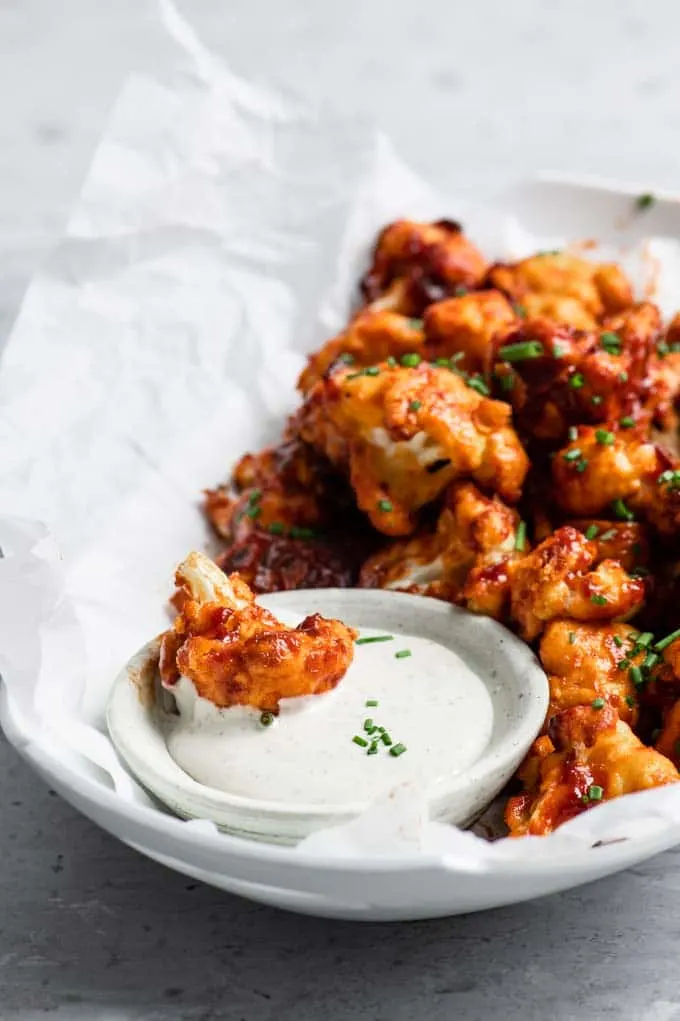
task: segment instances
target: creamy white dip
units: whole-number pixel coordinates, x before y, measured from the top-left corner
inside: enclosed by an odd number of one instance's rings
[[[368,802],[406,780],[419,782],[427,787],[467,770],[482,754],[490,741],[493,724],[493,705],[485,684],[455,653],[430,639],[396,634],[390,641],[356,645],[354,662],[336,689],[323,695],[283,700],[275,723],[263,727],[259,711],[241,707],[220,709],[198,696],[191,681],[182,677],[173,690],[180,715],[168,718],[166,737],[168,750],[177,764],[199,783],[236,795],[281,804],[333,807]],[[377,753],[369,755],[353,738],[372,741],[363,726],[367,719],[386,730],[393,743],[390,747],[379,739]],[[363,628],[361,637],[377,636],[383,632]],[[397,757],[389,752],[399,743],[407,749]],[[398,652],[409,650],[410,656],[396,657]],[[367,701],[378,701],[378,706],[366,706]]]

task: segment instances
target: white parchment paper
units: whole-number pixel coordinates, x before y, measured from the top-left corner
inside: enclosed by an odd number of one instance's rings
[[[14,742],[62,734],[65,758],[77,769],[75,749],[109,773],[121,798],[145,798],[120,769],[103,730],[103,712],[112,679],[131,654],[167,624],[166,605],[174,567],[191,548],[207,548],[209,538],[198,505],[200,491],[226,477],[236,457],[274,437],[295,401],[294,382],[305,353],[343,325],[368,246],[383,223],[400,216],[460,218],[490,255],[517,255],[566,243],[564,223],[528,230],[521,217],[486,203],[467,208],[453,196],[436,195],[397,158],[387,138],[365,125],[314,114],[238,79],[203,47],[169,2],[159,2],[159,21],[175,46],[175,58],[163,75],[132,77],[115,108],[63,241],[44,271],[31,285],[4,356],[0,374],[0,663]],[[680,824],[680,791],[666,789],[612,803],[585,814],[547,840],[489,843],[469,833],[427,823],[417,791],[397,791],[366,818],[310,838],[300,849],[339,855],[420,849],[491,867],[495,858],[550,854],[556,845],[586,844]],[[659,299],[668,313],[678,296],[679,245],[665,237],[617,251],[643,287],[648,280],[652,251]]]

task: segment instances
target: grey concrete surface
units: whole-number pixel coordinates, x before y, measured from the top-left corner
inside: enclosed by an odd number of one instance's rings
[[[26,1021],[47,1016],[76,1021],[154,1021],[370,1019],[376,1021],[467,1019],[676,1021],[680,1016],[677,945],[680,928],[680,852],[670,852],[618,877],[535,903],[465,918],[406,926],[359,926],[297,917],[259,907],[188,881],[135,854],[92,826],[44,788],[4,742],[0,748],[0,1019]],[[454,0],[345,0],[340,5],[320,0],[184,0],[183,10],[237,71],[316,102],[373,117],[385,127],[414,165],[442,184],[468,192],[539,168],[602,175],[675,188],[680,182],[680,6],[673,0],[483,0],[473,5]],[[152,11],[142,0],[0,0],[0,347],[26,287],[63,226],[123,76],[130,68],[152,67],[164,52]]]

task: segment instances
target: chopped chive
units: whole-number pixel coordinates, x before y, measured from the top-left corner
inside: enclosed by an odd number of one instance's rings
[[[380,499],[377,504],[377,508],[382,512],[388,513],[393,510],[393,506],[390,500],[384,499]]]
[[[367,747],[369,743],[366,739],[359,735],[355,735],[352,739],[353,743],[361,747]]]
[[[417,353],[413,352],[402,355],[400,360],[403,367],[417,367],[421,362],[421,356]]]
[[[422,318],[409,318],[408,323],[409,327],[414,330],[422,330],[424,322]]]
[[[625,696],[625,700],[626,704],[629,708],[635,708],[637,704],[635,698],[630,695]]]
[[[276,535],[281,535],[285,530],[285,525],[281,522],[275,521],[268,526],[268,530],[271,534]]]
[[[515,550],[520,552],[524,551],[526,543],[526,533],[527,529],[526,522],[520,521],[517,527],[514,546]]]
[[[455,297],[462,297],[466,296],[469,292],[469,288],[463,285],[457,285],[454,289],[453,293]]]
[[[567,347],[556,342],[553,343],[552,353],[554,358],[559,359],[563,357],[567,352]]]
[[[603,398],[600,394],[596,394],[591,397],[591,403],[594,405],[598,406],[603,403]]]
[[[538,358],[544,356],[544,349],[542,343],[538,341],[526,341],[502,346],[499,350],[499,355],[504,361],[513,362]]]
[[[643,211],[651,207],[655,201],[655,196],[651,193],[644,193],[635,198],[635,206],[638,211]]]
[[[635,427],[635,419],[631,416],[625,416],[621,418],[619,423],[620,427],[626,429]]]
[[[393,741],[390,734],[384,730],[381,737],[381,739],[383,744],[389,747],[393,744]]]
[[[460,351],[453,354],[448,360],[448,364],[452,368],[462,361],[465,357],[465,351]]]
[[[568,430],[568,440],[571,442],[575,441],[578,437],[578,430],[576,426],[570,426]]]
[[[264,727],[268,727],[274,723],[274,714],[269,711],[263,711],[260,716],[260,724]]]
[[[567,462],[575,461],[581,458],[582,453],[580,448],[572,448],[563,454],[563,459]]]
[[[377,742],[372,742],[366,753],[368,755],[374,755],[378,753],[378,747]]]
[[[398,757],[405,753],[407,749],[405,745],[401,743],[398,743],[389,748],[389,754],[395,757]]]
[[[391,355],[387,357],[386,362],[388,366],[392,368],[397,366],[397,359],[393,356]]]
[[[513,302],[512,305],[513,310],[518,318],[526,318],[527,312],[526,306],[519,302]]]
[[[379,704],[378,700],[370,699],[365,701],[365,706],[368,707],[377,707]]]
[[[367,376],[377,376],[380,374],[380,370],[378,366],[369,366],[363,370],[363,374]]]
[[[591,540],[597,537],[599,530],[598,526],[592,524],[585,530],[585,535],[586,539]]]
[[[393,635],[380,635],[378,636],[371,636],[361,637],[355,640],[355,645],[360,645],[387,641],[395,639]]]
[[[640,666],[634,665],[629,668],[628,674],[631,681],[637,688],[644,684],[644,680]]]
[[[602,800],[604,794],[604,790],[601,786],[593,784],[589,787],[588,794],[588,799],[591,801],[597,801]]]
[[[290,535],[292,538],[303,539],[309,539],[314,538],[316,534],[312,528],[293,525],[290,529]]]
[[[600,536],[600,541],[610,541],[616,538],[618,534],[618,530],[615,528],[611,528],[604,532]]]
[[[412,400],[409,404],[409,411],[415,412],[419,410],[422,406],[422,402],[419,400]]]
[[[666,341],[660,341],[656,346],[657,353],[659,357],[663,358],[670,352],[670,348]]]
[[[623,645],[623,641],[620,636],[616,635],[613,638],[614,644],[620,649]]]
[[[480,376],[477,374],[470,377],[466,380],[468,386],[477,392],[484,396],[488,396],[490,392],[489,388]]]
[[[260,515],[261,511],[261,507],[258,505],[251,505],[245,511],[246,515],[252,519],[256,518]]]
[[[568,383],[569,387],[573,389],[579,389],[583,387],[585,383],[584,377],[582,373],[576,372],[569,378]]]
[[[606,446],[614,445],[615,440],[615,435],[610,431],[602,429],[597,429],[595,432],[595,437],[598,444]]]
[[[344,352],[340,355],[338,360],[342,362],[347,365],[354,364],[355,358],[350,352]]]
[[[448,368],[450,367],[449,358],[441,358],[435,359],[434,365],[438,367]]]
[[[569,632],[568,638],[569,644],[574,644],[576,640],[576,636],[575,632],[571,631],[572,632]]]
[[[591,707],[598,710],[603,708],[605,705],[605,698],[599,697],[594,699],[591,703]]]
[[[619,335],[611,331],[605,331],[600,336],[600,343],[607,353],[614,354],[620,354],[621,351],[622,341]]]
[[[661,659],[661,657],[659,653],[651,651],[652,652],[648,652],[642,664],[643,671],[649,671],[653,669]]]
[[[635,637],[634,641],[634,645],[639,648],[648,648],[650,644],[652,644],[654,640],[654,636],[652,632],[645,632]]]
[[[627,382],[629,378],[628,373],[624,370],[618,373],[618,381],[623,383]]]
[[[370,732],[375,725],[373,718],[366,718],[363,724],[363,728],[365,732]]]
[[[680,628],[672,632],[663,639],[655,643],[654,647],[656,651],[660,652],[667,648],[670,644],[680,637]]]
[[[500,379],[500,383],[501,389],[505,392],[511,391],[514,387],[514,376],[509,374],[503,375]]]
[[[582,473],[586,471],[588,464],[587,459],[583,458],[577,463],[576,468],[576,472]]]
[[[612,502],[611,507],[612,511],[618,519],[628,521],[634,520],[634,513],[628,509],[625,503],[622,499],[617,499]]]
[[[380,733],[380,729],[377,725],[373,725],[367,729],[366,732],[371,737],[376,734]],[[374,740],[378,740],[375,737]]]
[[[411,657],[412,653],[410,649],[404,649],[396,652],[395,654],[395,658],[400,659]]]
[[[590,596],[590,600],[593,604],[601,606],[607,605],[607,601],[606,597],[600,594],[594,594]]]
[[[262,489],[253,489],[250,493],[248,498],[250,503],[255,503],[261,499],[262,493]]]

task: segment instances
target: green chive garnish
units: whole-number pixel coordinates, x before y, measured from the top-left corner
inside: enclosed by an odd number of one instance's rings
[[[638,211],[643,211],[651,207],[655,201],[655,196],[651,193],[645,193],[638,196],[635,201],[635,206]]]
[[[309,539],[314,538],[316,533],[311,528],[293,525],[290,529],[290,537],[298,539]]]
[[[517,527],[514,546],[515,550],[520,552],[524,551],[526,542],[526,533],[527,529],[526,522],[520,521]]]
[[[636,702],[635,697],[629,695],[625,697],[625,701],[628,707],[631,708],[635,708],[637,703]]]
[[[599,530],[598,526],[592,524],[585,530],[585,535],[586,539],[591,540],[597,537]]]
[[[642,664],[643,671],[649,671],[653,669],[661,659],[660,653],[653,652],[648,652]]]
[[[576,372],[569,378],[568,383],[569,387],[573,389],[579,389],[583,387],[585,383],[584,374]]]
[[[615,434],[609,431],[602,429],[597,429],[595,432],[595,437],[598,444],[608,446],[613,445],[615,441]]]
[[[620,427],[625,429],[629,428],[633,428],[635,425],[635,421],[632,416],[625,416],[621,418],[619,423]]]
[[[584,458],[576,464],[576,472],[582,473],[586,471],[588,464],[588,460]]]
[[[419,410],[422,406],[422,402],[419,400],[414,400],[409,403],[409,411],[415,412]]]
[[[395,658],[400,659],[411,657],[412,653],[410,649],[399,650],[399,651],[395,653]]]
[[[384,730],[381,736],[382,743],[388,746],[392,746],[393,741],[390,735]]]
[[[652,632],[645,632],[640,634],[634,638],[634,645],[639,648],[648,648],[650,644],[654,641],[654,636]]]
[[[576,640],[576,636],[575,632],[571,631],[568,636],[569,644],[574,644]]]
[[[670,644],[680,637],[680,628],[674,631],[654,645],[655,650],[660,652],[667,648]]]
[[[644,682],[642,672],[639,666],[635,665],[631,666],[628,672],[629,677],[632,683],[637,687],[641,686]]]
[[[618,519],[628,521],[634,520],[634,513],[628,509],[625,503],[622,499],[617,499],[612,502],[611,507],[612,511]]]
[[[602,709],[605,705],[605,701],[603,697],[599,697],[595,699],[591,702],[592,708],[597,710]]]
[[[527,312],[526,306],[518,302],[514,302],[512,305],[513,310],[518,318],[526,318]]]
[[[607,598],[600,594],[593,594],[590,598],[592,603],[596,605],[601,605],[599,606],[607,605]]]
[[[420,363],[422,359],[418,353],[413,352],[402,355],[400,360],[403,367],[417,367]]]
[[[582,451],[578,448],[572,448],[563,454],[563,458],[566,462],[570,462],[575,461],[581,458]]]
[[[361,637],[355,640],[355,645],[360,645],[387,641],[395,639],[393,635],[380,635],[378,636],[371,636]]]
[[[600,541],[609,541],[617,537],[618,533],[617,528],[611,528],[606,531],[602,533],[600,537]]]
[[[401,743],[398,743],[389,748],[389,754],[395,757],[399,757],[401,755],[406,752],[407,749],[405,745]]]
[[[353,743],[361,747],[367,747],[369,742],[365,739],[359,735],[355,735],[352,739]]]
[[[620,649],[623,645],[623,641],[620,636],[616,635],[613,638],[614,644]]]
[[[267,711],[263,711],[260,716],[260,723],[263,727],[267,727],[273,724],[274,720],[274,713]]]
[[[378,366],[369,366],[363,370],[363,374],[367,376],[376,376],[380,374],[380,370]]]
[[[353,364],[355,360],[353,355],[348,352],[344,352],[340,355],[338,360],[347,365]]]
[[[474,390],[484,396],[488,396],[490,392],[488,387],[481,377],[478,375],[470,376],[466,381],[467,385]]]
[[[365,732],[370,732],[375,726],[373,718],[366,718],[363,724],[363,728]]]
[[[423,322],[424,322],[422,318],[410,318],[408,321],[410,328],[414,330],[422,330],[423,326]]]
[[[246,510],[246,515],[252,519],[256,518],[260,515],[261,511],[260,506],[256,505],[250,505]]]
[[[612,354],[620,354],[621,351],[622,341],[618,334],[611,331],[605,331],[600,336],[600,343],[607,353]]]
[[[600,394],[596,394],[591,397],[591,403],[594,405],[598,406],[603,403],[603,398]]]
[[[379,704],[378,700],[370,699],[371,700],[366,700],[365,705],[367,707],[377,707]]]
[[[269,524],[268,530],[271,534],[276,535],[281,535],[285,531],[285,527],[283,523],[276,521]]]
[[[623,383],[627,382],[629,377],[628,378],[628,374],[625,370],[618,373],[618,380]]]
[[[597,801],[602,800],[604,794],[604,790],[601,786],[593,784],[590,787],[588,791],[588,799],[591,801]]]
[[[374,755],[378,753],[378,747],[377,742],[372,742],[366,754],[369,755]]]
[[[466,296],[469,292],[469,290],[466,286],[462,285],[457,285],[454,289],[453,293],[455,297],[462,297]]]
[[[499,350],[499,356],[504,360],[510,362],[515,362],[539,358],[544,355],[544,349],[542,343],[538,341],[526,341],[502,346]]]
[[[663,358],[670,352],[670,348],[666,341],[660,341],[656,346],[657,353],[659,357]]]
[[[501,389],[505,392],[510,392],[514,387],[514,376],[509,374],[503,375],[500,379],[500,383]]]
[[[394,356],[390,355],[386,360],[387,365],[392,368],[397,366],[397,360]]]
[[[390,500],[385,499],[381,499],[377,504],[377,508],[382,512],[388,513],[393,510],[393,506]]]

